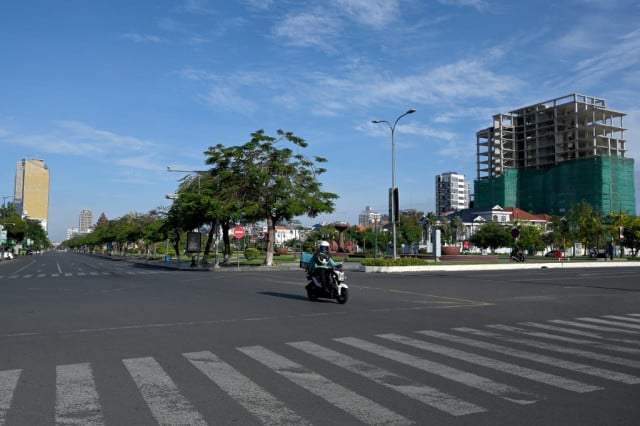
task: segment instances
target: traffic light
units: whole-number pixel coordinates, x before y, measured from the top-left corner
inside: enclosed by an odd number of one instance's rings
[[[398,188],[389,188],[389,216],[393,218],[396,223],[399,223],[399,197]]]

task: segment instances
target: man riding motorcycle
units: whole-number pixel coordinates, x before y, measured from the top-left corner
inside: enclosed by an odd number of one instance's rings
[[[314,254],[312,259],[314,264],[313,274],[317,276],[325,289],[329,292],[332,285],[332,282],[330,274],[330,268],[338,268],[343,267],[341,263],[334,261],[329,252],[330,244],[326,241],[321,241],[318,248]]]

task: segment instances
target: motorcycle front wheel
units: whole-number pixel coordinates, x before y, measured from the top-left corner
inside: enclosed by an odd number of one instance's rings
[[[346,288],[342,288],[336,299],[338,304],[345,304],[347,301],[349,296],[348,293],[348,289]]]

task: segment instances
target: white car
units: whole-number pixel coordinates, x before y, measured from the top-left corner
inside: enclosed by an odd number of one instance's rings
[[[3,254],[3,260],[10,260],[14,258],[13,254],[11,252],[5,251]]]

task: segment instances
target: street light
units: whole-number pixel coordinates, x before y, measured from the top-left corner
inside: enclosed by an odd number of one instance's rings
[[[201,186],[201,174],[206,173],[209,171],[201,170],[184,170],[172,169],[169,165],[167,168],[167,172],[185,173],[192,174],[196,174],[198,179],[198,188],[200,192]]]
[[[391,213],[392,229],[393,251],[393,259],[397,260],[397,246],[396,223],[396,213],[394,207],[394,198],[396,189],[395,154],[395,129],[399,120],[407,115],[414,113],[416,109],[410,109],[398,117],[392,125],[389,121],[383,120],[371,120],[375,124],[386,123],[389,127],[391,131],[392,157],[392,177],[391,200]]]

